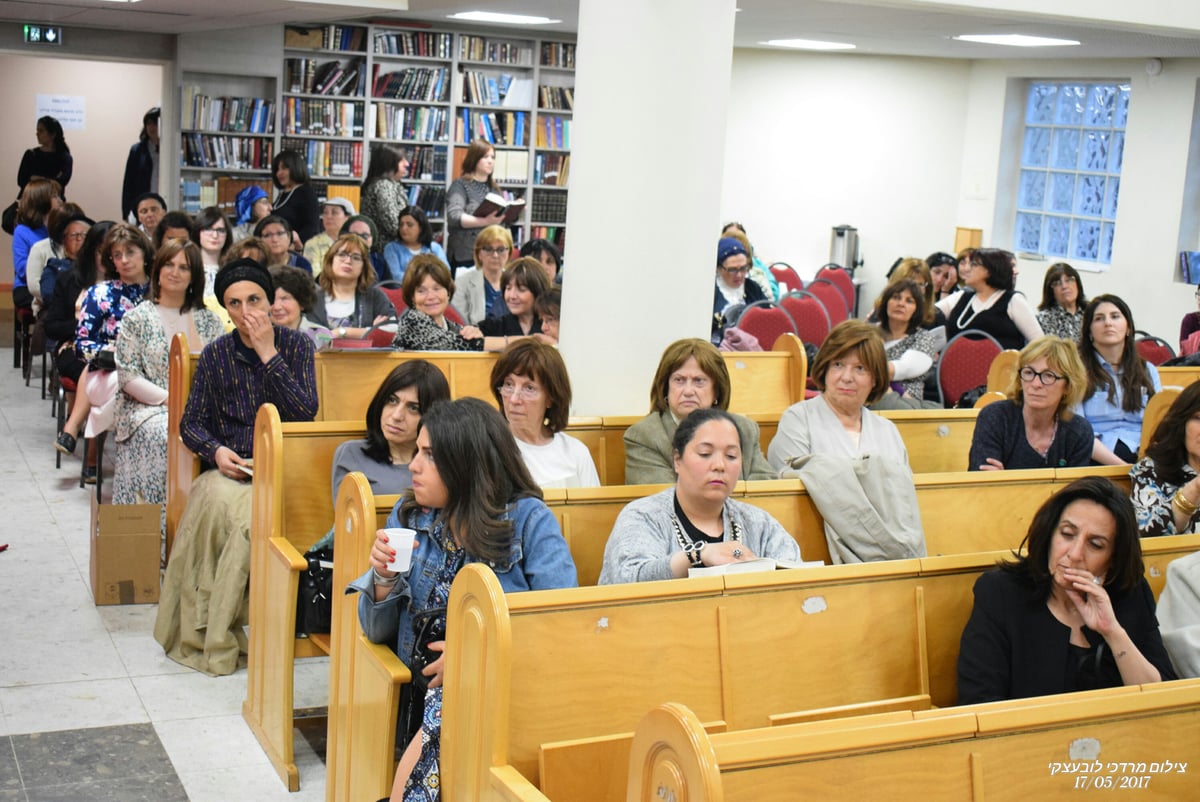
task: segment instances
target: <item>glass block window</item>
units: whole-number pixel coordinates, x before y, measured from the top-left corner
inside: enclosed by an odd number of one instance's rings
[[[1033,82],[1027,97],[1014,230],[1014,250],[1048,256],[1105,264],[1111,263],[1130,90],[1128,83]]]

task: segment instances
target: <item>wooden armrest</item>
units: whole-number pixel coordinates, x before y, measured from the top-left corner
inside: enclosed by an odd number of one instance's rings
[[[394,684],[405,684],[411,681],[411,675],[409,670],[390,647],[384,644],[371,643],[364,634],[360,633],[359,637],[367,652],[375,662],[380,670],[386,675],[390,675]]]
[[[273,537],[268,540],[269,552],[274,556],[286,567],[293,571],[304,571],[308,565],[307,561],[294,545],[285,538],[279,537]]]
[[[511,765],[491,767],[491,789],[498,793],[499,797],[507,802],[550,802],[549,798],[544,795],[539,789]]]

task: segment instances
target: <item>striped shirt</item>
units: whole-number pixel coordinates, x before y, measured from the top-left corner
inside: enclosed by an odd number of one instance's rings
[[[243,458],[251,458],[255,416],[262,403],[271,403],[277,406],[282,421],[308,421],[313,419],[318,409],[313,347],[310,339],[304,334],[275,326],[275,342],[278,353],[264,364],[254,351],[242,342],[236,330],[220,337],[205,347],[199,358],[192,387],[180,426],[180,435],[185,445],[207,463],[215,464],[215,453],[221,445],[230,448]]]

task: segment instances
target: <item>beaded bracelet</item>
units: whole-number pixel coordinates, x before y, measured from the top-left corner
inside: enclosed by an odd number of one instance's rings
[[[699,567],[703,565],[702,554],[702,550],[706,544],[702,541],[697,542],[693,542],[691,546],[687,549],[686,554],[692,567]]]

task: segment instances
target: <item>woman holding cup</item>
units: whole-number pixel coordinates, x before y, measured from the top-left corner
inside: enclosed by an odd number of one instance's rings
[[[553,513],[546,507],[502,415],[480,399],[465,398],[433,405],[422,417],[417,429],[416,452],[409,465],[413,483],[388,518],[387,528],[378,531],[370,556],[371,569],[349,586],[360,593],[359,616],[364,632],[373,643],[397,642],[396,652],[408,666],[414,678],[401,701],[401,735],[409,741],[396,775],[391,799],[401,800],[407,788],[437,788],[446,607],[454,575],[468,562],[484,562],[491,566],[505,592],[576,586],[577,580],[574,563]],[[404,565],[408,534],[398,529],[410,529],[415,535],[409,565]],[[429,688],[422,701],[420,685]]]

